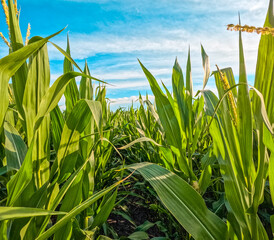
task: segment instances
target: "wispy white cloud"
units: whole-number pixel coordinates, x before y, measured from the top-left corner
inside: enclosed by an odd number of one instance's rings
[[[185,73],[187,51],[190,44],[191,52],[192,74],[196,90],[201,88],[203,72],[200,48],[201,42],[210,58],[211,69],[215,71],[215,64],[222,68],[232,66],[235,75],[238,75],[238,33],[226,31],[226,24],[238,22],[238,10],[241,14],[241,19],[243,24],[262,26],[265,17],[268,0],[209,0],[161,0],[155,1],[137,0],[57,0],[65,2],[70,1],[83,6],[87,2],[98,4],[104,14],[114,15],[106,20],[94,22],[91,16],[89,24],[97,26],[96,30],[83,32],[74,29],[70,33],[71,55],[83,67],[83,59],[88,59],[92,76],[110,82],[114,86],[108,86],[109,92],[121,90],[121,95],[130,98],[127,90],[149,90],[149,85],[138,63],[136,57],[149,69],[160,83],[161,79],[166,85],[170,87],[172,67],[176,55]],[[243,36],[247,73],[254,76],[256,63],[257,49],[260,35],[243,33]],[[62,61],[64,56],[49,43],[49,58],[60,64],[55,64],[51,78],[52,82],[58,78],[62,69]],[[53,41],[65,49],[66,45],[66,38],[62,35],[54,38]],[[0,44],[0,55],[3,56],[5,49]],[[215,91],[213,85],[209,83],[209,87]]]
[[[118,106],[127,105],[133,103],[137,103],[139,98],[139,96],[131,96],[129,97],[115,98],[116,99],[112,98],[108,99],[110,100],[110,104],[113,106],[118,105]],[[154,102],[155,97],[152,95],[148,95],[148,99],[152,102]],[[146,100],[146,96],[142,96],[142,99],[145,100]]]

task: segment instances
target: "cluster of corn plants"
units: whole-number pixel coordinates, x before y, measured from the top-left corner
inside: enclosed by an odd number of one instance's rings
[[[213,153],[218,161],[224,182],[225,196],[225,205],[228,213],[224,221],[208,210],[200,194],[177,175],[157,165],[147,163],[132,165],[131,168],[140,172],[144,177],[155,189],[163,203],[194,239],[270,239],[258,215],[258,208],[264,200],[265,190],[270,190],[273,204],[273,183],[273,143],[273,110],[274,52],[274,43],[272,34],[262,34],[258,52],[258,56],[254,88],[248,85],[245,67],[241,31],[239,35],[239,82],[236,86],[232,70],[228,68],[220,70],[217,66],[217,71],[213,72],[219,95],[219,99],[212,91],[204,89],[200,91],[204,99],[206,115],[208,119],[206,127],[213,139]],[[159,117],[165,132],[170,138],[167,142],[172,147],[182,147],[185,137],[178,129],[183,126],[187,126],[188,121],[184,117],[184,124],[179,125],[178,116],[185,116],[184,98],[177,97],[183,95],[184,85],[178,81],[174,80],[182,78],[180,73],[176,79],[176,74],[181,72],[176,62],[173,74],[173,97],[168,92],[165,96],[153,76],[141,65],[149,81],[154,95]],[[265,24],[268,29],[273,29],[274,24],[273,7],[273,1],[271,0]],[[185,165],[180,169],[191,179],[191,166],[190,161],[181,161]],[[204,63],[205,74],[204,87],[207,81],[209,70]],[[273,228],[273,215],[270,219]],[[183,102],[178,108],[179,101]],[[186,150],[181,155],[185,156]],[[176,110],[182,113],[176,114]],[[192,108],[187,106],[188,111]]]
[[[113,171],[106,172],[105,167],[112,151],[107,126],[109,111],[105,98],[106,88],[100,86],[94,89],[91,79],[101,81],[90,76],[87,63],[83,72],[70,56],[69,40],[65,51],[55,44],[51,43],[65,56],[64,65],[64,73],[50,87],[50,71],[47,44],[50,39],[62,31],[56,33],[46,38],[34,37],[24,44],[19,25],[19,15],[16,2],[9,0],[7,6],[6,1],[2,1],[6,16],[9,32],[9,41],[5,39],[9,47],[10,54],[0,60],[0,88],[1,94],[0,119],[1,149],[0,162],[1,185],[6,187],[1,189],[0,226],[0,233],[1,239],[47,239],[52,236],[56,239],[83,239],[92,237],[96,231],[106,220],[115,202],[118,182],[107,188],[107,180],[102,180],[102,175],[107,174],[111,178],[120,180],[121,174]],[[65,104],[66,108],[64,112],[60,110],[58,103],[64,93],[66,100]],[[78,91],[75,78],[81,76],[80,86]],[[73,70],[74,65],[80,72]]]
[[[194,97],[191,71],[190,50],[188,54],[185,80],[181,68],[176,59],[172,73],[172,94],[163,83],[164,92],[156,80],[144,66],[140,64],[148,80],[155,98],[155,104],[151,103],[148,98],[139,97],[140,107],[134,109],[132,105],[127,111],[120,109],[112,113],[107,102],[105,83],[91,76],[86,62],[83,71],[70,56],[69,37],[66,51],[49,40],[63,30],[45,38],[36,37],[30,38],[30,25],[27,31],[27,39],[23,41],[19,24],[19,14],[16,1],[10,0],[2,0],[9,32],[9,39],[0,34],[9,49],[9,55],[0,60],[0,141],[0,239],[108,239],[100,233],[108,234],[106,222],[114,206],[123,201],[125,197],[117,201],[118,187],[123,181],[123,174],[128,169],[140,173],[153,187],[164,205],[188,233],[188,239],[269,239],[271,233],[267,232],[259,214],[260,208],[265,199],[272,198],[271,209],[274,204],[274,144],[273,135],[274,113],[273,103],[274,91],[274,52],[273,29],[274,25],[273,0],[270,0],[269,8],[264,27],[260,28],[230,24],[227,29],[239,31],[239,83],[235,84],[234,76],[231,68],[219,69],[213,72],[218,93],[218,97],[206,87],[210,74],[209,59],[202,46],[201,52],[204,71],[203,88]],[[241,31],[262,33],[259,47],[254,88],[248,85],[246,76]],[[50,71],[47,44],[53,44],[64,56],[63,74],[50,87]],[[223,199],[218,199],[218,204],[224,205],[222,214],[212,212],[206,201],[208,190],[215,188],[215,192],[222,191]],[[65,111],[61,110],[58,104],[63,94],[65,98]],[[139,230],[135,237],[145,239],[147,235]],[[75,77],[82,77],[78,88]],[[128,191],[131,182],[121,187]],[[92,79],[100,83],[98,87],[92,84]],[[274,216],[269,221],[274,229]],[[219,186],[214,185],[217,180]]]

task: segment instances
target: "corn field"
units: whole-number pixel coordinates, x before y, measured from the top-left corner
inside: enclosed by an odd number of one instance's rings
[[[67,37],[67,48],[63,49],[54,43],[54,37],[65,29],[44,38],[37,36],[30,38],[30,24],[27,31],[27,39],[22,38],[16,0],[1,0],[10,36],[0,34],[10,53],[0,60],[0,239],[44,240],[91,239],[101,240],[114,239],[151,239],[155,240],[176,239],[224,239],[253,240],[273,239],[274,233],[274,33],[274,13],[273,0],[270,0],[264,26],[257,27],[228,24],[228,30],[239,31],[239,83],[235,82],[232,68],[218,68],[211,70],[209,66],[209,57],[201,45],[201,54],[204,72],[203,88],[194,95],[191,71],[191,53],[189,49],[185,75],[176,58],[172,71],[172,92],[165,85],[161,86],[139,59],[140,65],[150,85],[156,101],[152,102],[146,97],[139,96],[139,107],[112,111],[106,95],[108,84],[102,80],[92,77],[87,63],[82,68],[71,58],[69,39]],[[242,31],[260,35],[254,86],[248,85],[242,39]],[[52,45],[64,56],[63,73],[50,86],[50,68],[47,45]],[[210,75],[214,76],[218,95],[206,88]],[[134,220],[134,208],[150,214],[141,221]],[[63,94],[65,98],[65,110],[61,110],[58,104]],[[80,86],[76,84],[75,77],[81,77]],[[123,229],[118,223],[128,225],[128,229]]]

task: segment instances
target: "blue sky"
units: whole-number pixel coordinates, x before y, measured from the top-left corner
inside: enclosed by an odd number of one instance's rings
[[[82,68],[86,58],[91,71],[91,75],[114,85],[108,86],[107,95],[111,100],[113,110],[119,106],[126,106],[138,97],[139,90],[144,96],[147,92],[153,101],[153,98],[148,83],[138,63],[137,58],[150,70],[157,80],[162,81],[170,88],[172,67],[176,56],[184,72],[186,62],[188,46],[191,50],[192,74],[195,91],[202,88],[203,73],[202,62],[200,54],[200,44],[202,43],[210,59],[211,70],[215,70],[215,64],[222,68],[231,66],[236,76],[238,75],[238,33],[226,31],[226,25],[231,23],[237,24],[240,11],[242,24],[254,25],[258,27],[263,25],[268,5],[268,0],[203,0],[118,0],[41,0],[37,1],[27,0],[18,0],[18,5],[21,9],[20,23],[22,29],[27,29],[27,24],[31,23],[31,35],[47,36],[67,26],[65,31],[52,40],[62,47],[66,48],[66,35],[69,31],[71,47],[71,55]],[[259,40],[259,35],[243,33],[247,72],[251,83],[253,81],[256,63],[257,48]],[[49,55],[51,63],[51,76],[52,82],[62,74],[62,68],[63,56],[54,47],[49,44]],[[7,34],[3,12],[0,12],[0,31]],[[0,58],[7,54],[7,50],[3,42],[0,42]],[[214,79],[209,79],[208,88],[214,90]]]

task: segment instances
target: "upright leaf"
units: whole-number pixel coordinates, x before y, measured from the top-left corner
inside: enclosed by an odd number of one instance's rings
[[[28,57],[35,52],[45,44],[48,40],[49,39],[60,33],[62,30],[46,38],[44,38],[20,49],[16,51],[1,59],[0,60],[0,93],[2,104],[0,104],[0,126],[2,126],[6,111],[8,107],[9,100],[8,87],[9,80],[16,72],[25,62]]]
[[[12,169],[19,170],[23,162],[27,152],[27,147],[23,140],[16,129],[8,122],[4,123],[5,143],[5,152],[7,160],[7,171],[14,170]]]
[[[25,61],[20,68],[19,68],[15,74],[12,79],[12,83],[14,95],[16,103],[16,105],[21,116],[24,116],[24,113],[22,105],[23,98],[25,86],[27,79],[27,64]],[[13,2],[13,0],[8,0],[9,10],[9,30],[11,43],[12,51],[13,53],[23,47],[23,40],[19,24],[19,18],[17,18],[15,11],[15,6]]]
[[[239,84],[238,89],[237,109],[238,121],[237,126],[238,128],[239,140],[242,158],[243,164],[243,170],[244,174],[248,181],[250,191],[251,189],[251,185],[253,174],[254,169],[253,162],[253,155],[251,150],[253,146],[252,122],[251,101],[250,101],[248,85],[245,66],[244,55],[242,41],[241,32],[239,32],[239,62],[240,66],[239,73],[239,83],[244,83],[240,85]]]
[[[74,106],[78,100],[79,98],[79,94],[75,79],[73,78],[68,84],[64,93],[65,97],[66,107],[66,114],[68,115],[71,111]],[[64,62],[64,74],[67,73],[72,72],[73,70],[73,66],[71,62],[65,57]],[[70,56],[70,49],[69,38],[67,35],[67,49],[66,51],[69,56]]]
[[[204,49],[202,45],[201,44],[201,49],[202,61],[204,72],[203,85],[203,89],[204,89],[208,81],[210,74],[210,65],[209,58]]]

